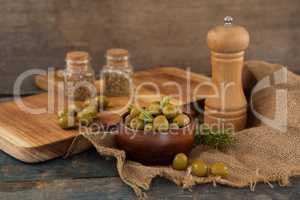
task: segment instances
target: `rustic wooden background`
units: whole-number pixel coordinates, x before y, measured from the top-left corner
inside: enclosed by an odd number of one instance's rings
[[[208,74],[210,73],[209,60],[209,51],[206,45],[206,33],[212,27],[223,22],[223,17],[227,15],[233,16],[237,24],[243,25],[249,30],[251,37],[251,43],[246,55],[246,59],[261,59],[281,64],[288,65],[290,69],[299,73],[300,54],[300,22],[299,18],[300,0],[253,0],[249,1],[239,0],[206,1],[202,0],[162,0],[158,1],[140,0],[84,0],[0,0],[0,94],[11,94],[14,81],[19,74],[28,69],[35,68],[45,69],[52,66],[63,66],[65,53],[70,50],[76,49],[89,51],[93,58],[93,65],[97,72],[104,63],[104,54],[106,49],[114,47],[128,48],[132,56],[132,62],[136,69],[140,69],[153,66],[165,66],[169,65],[183,67],[191,67],[193,71]],[[28,93],[35,92],[32,79],[28,79],[24,85],[23,92]]]

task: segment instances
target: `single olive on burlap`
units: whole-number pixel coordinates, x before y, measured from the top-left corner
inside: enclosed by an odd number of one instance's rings
[[[235,134],[236,140],[235,144],[222,151],[215,150],[204,146],[198,146],[193,149],[189,156],[190,160],[198,159],[210,164],[217,162],[223,162],[229,167],[229,174],[226,178],[214,177],[197,177],[192,175],[190,166],[186,171],[178,171],[173,169],[169,166],[144,166],[138,163],[126,159],[126,155],[124,151],[115,148],[114,136],[105,137],[105,140],[96,135],[84,135],[95,147],[101,155],[116,157],[117,163],[117,168],[121,179],[132,188],[140,198],[146,197],[144,190],[148,190],[152,179],[157,176],[164,177],[185,188],[189,188],[196,184],[209,183],[217,183],[235,187],[242,187],[249,186],[252,191],[257,182],[264,182],[270,184],[271,181],[277,181],[284,186],[288,185],[290,176],[300,175],[300,76],[289,71],[285,71],[280,65],[267,63],[260,61],[250,61],[245,64],[244,78],[243,79],[245,92],[249,96],[248,101],[249,105],[253,105],[251,109],[249,108],[248,126],[252,127],[236,133]],[[258,91],[252,94],[252,99],[250,102],[251,92],[254,88]],[[286,126],[284,119],[285,110],[287,115]],[[263,117],[270,120],[259,120]],[[284,108],[276,108],[281,104]],[[258,85],[262,86],[257,89]]]

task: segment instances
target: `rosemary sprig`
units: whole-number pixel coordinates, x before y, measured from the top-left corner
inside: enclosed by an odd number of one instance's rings
[[[195,143],[196,145],[200,144],[204,144],[215,148],[217,149],[221,149],[233,144],[235,141],[235,140],[230,130],[226,129],[224,130],[214,131],[210,129],[206,126],[200,125],[201,126],[197,126],[195,134]]]
[[[160,107],[161,109],[166,105],[170,103],[171,97],[169,96],[165,96],[165,98],[164,96],[160,102]]]
[[[141,119],[142,120],[146,123],[150,123],[153,122],[153,117],[150,112],[145,110],[146,109],[140,109],[141,115],[142,116]]]

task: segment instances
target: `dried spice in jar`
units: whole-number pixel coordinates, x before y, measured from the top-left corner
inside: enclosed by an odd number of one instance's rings
[[[71,52],[67,53],[66,60],[66,68],[64,76],[65,90],[65,94],[70,102],[76,103],[85,102],[92,99],[96,96],[95,79],[95,74],[93,70],[90,65],[90,57],[88,53],[80,51]]]
[[[133,69],[129,62],[129,54],[127,50],[121,49],[111,49],[107,51],[106,58],[107,63],[106,64],[103,68],[102,73],[102,77],[104,85],[104,95],[109,96],[129,96],[131,92],[133,86],[132,81],[132,75]]]

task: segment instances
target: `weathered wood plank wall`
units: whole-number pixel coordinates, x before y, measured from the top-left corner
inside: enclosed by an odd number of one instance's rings
[[[158,1],[138,0],[89,0],[85,1],[79,0],[49,0],[45,1],[37,0],[0,0],[0,78],[1,82],[0,93],[11,93],[13,82],[18,74],[30,68],[46,68],[52,66],[63,66],[65,52],[74,49],[88,50],[93,57],[94,68],[99,69],[104,63],[104,53],[107,48],[120,47],[129,49],[132,55],[132,62],[136,68],[140,69],[152,66],[164,66],[168,65],[184,67],[191,67],[193,71],[204,73],[210,73],[209,60],[209,51],[206,45],[206,34],[209,29],[217,24],[221,24],[224,16],[231,15],[235,18],[235,22],[247,27],[251,35],[251,44],[246,56],[247,59],[262,59],[272,62],[281,63],[289,66],[292,70],[300,72],[300,45],[300,21],[298,17],[300,10],[300,0],[253,0],[249,1],[237,0],[210,1],[198,0],[175,0],[171,1],[165,0]],[[32,82],[28,81],[24,89],[25,93],[30,92],[33,87]]]

